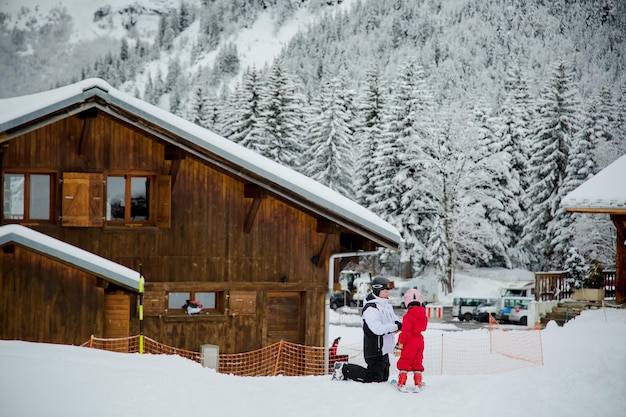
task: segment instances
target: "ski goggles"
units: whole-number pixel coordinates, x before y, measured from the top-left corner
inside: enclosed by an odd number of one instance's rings
[[[372,287],[373,289],[380,290],[385,290],[383,289],[389,290],[395,288],[395,286],[394,281],[391,281],[386,284],[387,285],[379,284],[373,284]]]

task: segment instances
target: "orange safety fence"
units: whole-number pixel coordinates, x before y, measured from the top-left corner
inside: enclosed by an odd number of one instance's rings
[[[488,374],[505,372],[532,366],[543,365],[543,354],[540,328],[519,330],[515,329],[505,329],[492,320],[488,329],[478,329],[474,331],[464,331],[462,336],[456,336],[456,332],[444,332],[440,335],[431,334],[425,337],[424,365],[426,374],[437,375],[461,375]]]
[[[81,346],[122,353],[139,353],[140,335],[123,338],[97,338],[92,336],[89,341],[85,342]],[[201,363],[202,359],[202,355],[198,352],[181,349],[165,345],[145,336],[143,337],[144,349],[144,353],[159,354],[178,355],[197,362]]]
[[[455,336],[455,332],[445,332],[425,335],[424,367],[426,375],[466,375],[500,373],[543,364],[543,355],[540,329],[518,330],[504,329],[495,323],[490,323],[489,329],[478,329],[474,331],[464,331],[462,336]],[[280,341],[258,350],[234,354],[216,353],[217,358],[206,358],[217,364],[217,372],[242,376],[273,376],[277,375],[290,376],[324,375],[325,348],[321,347],[312,347],[284,341]],[[139,353],[139,335],[127,338],[115,339],[92,338],[82,346],[127,353]],[[334,361],[345,361],[365,365],[362,355],[362,346],[348,344],[337,347],[337,339],[329,351],[329,372],[332,372]],[[144,352],[151,354],[176,354],[203,364],[202,353],[175,348],[161,344],[144,336]],[[391,354],[392,367],[395,371],[396,357]]]

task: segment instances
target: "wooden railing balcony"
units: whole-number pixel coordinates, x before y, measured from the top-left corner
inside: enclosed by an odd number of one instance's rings
[[[560,300],[566,298],[570,298],[574,288],[571,288],[567,281],[567,272],[563,271],[552,271],[550,272],[539,272],[535,273],[535,297],[537,301]],[[605,298],[615,298],[615,285],[616,275],[615,271],[604,271],[605,279]]]

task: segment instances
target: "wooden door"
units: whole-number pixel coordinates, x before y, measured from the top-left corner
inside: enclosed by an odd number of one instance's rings
[[[267,297],[265,311],[265,317],[266,325],[264,334],[265,346],[282,340],[300,344],[304,344],[302,296],[300,292],[281,291],[279,292],[268,292]]]
[[[104,338],[124,338],[129,337],[130,321],[130,298],[129,294],[117,293],[105,294],[104,299]]]

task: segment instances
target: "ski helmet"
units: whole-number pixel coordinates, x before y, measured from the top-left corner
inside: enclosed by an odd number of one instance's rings
[[[412,303],[417,303],[412,305],[421,305],[423,300],[421,294],[416,288],[412,288],[412,289],[407,290],[403,298],[404,305],[407,307]]]
[[[374,295],[378,296],[381,290],[386,289],[390,289],[394,288],[394,282],[389,280],[389,279],[382,277],[377,277],[373,279],[372,284],[372,288]]]

